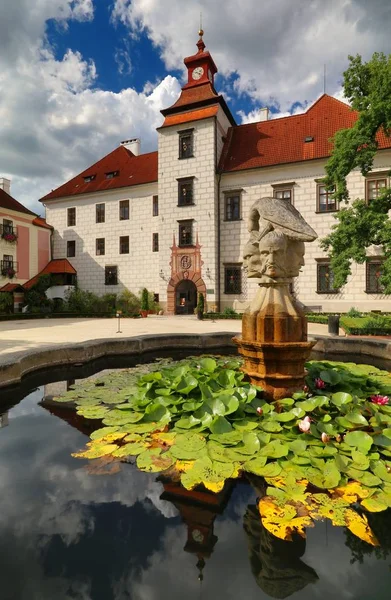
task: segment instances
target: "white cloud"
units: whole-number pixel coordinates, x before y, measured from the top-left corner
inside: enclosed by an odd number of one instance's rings
[[[327,92],[332,95],[341,87],[342,73],[346,67],[348,54],[360,53],[367,59],[376,50],[389,51],[389,39],[385,19],[391,19],[391,5],[384,0],[374,3],[366,3],[362,0],[297,0],[293,2],[289,0],[248,0],[239,6],[238,0],[217,0],[210,2],[203,0],[166,0],[116,0],[112,17],[128,25],[132,35],[143,30],[158,49],[168,69],[183,67],[183,57],[194,53],[199,13],[202,9],[205,34],[204,39],[220,71],[224,76],[237,75],[233,87],[237,94],[247,93],[255,102],[265,105],[276,104],[282,113],[287,112],[294,102],[314,101],[323,91],[323,67],[327,66]]]
[[[47,19],[56,19],[58,23],[66,23],[70,19],[87,20],[93,17],[93,0],[37,0],[34,12],[25,7],[27,0],[15,0],[12,4],[25,11],[26,20],[21,20],[16,11],[14,15],[13,32],[8,41],[1,36],[5,26],[1,20],[3,16],[11,22],[12,18],[0,5],[0,85],[0,175],[12,178],[11,194],[28,207],[42,214],[43,208],[38,199],[118,146],[120,140],[130,137],[141,137],[143,151],[155,150],[157,145],[155,128],[163,121],[159,110],[170,105],[176,100],[181,88],[174,77],[168,76],[155,87],[139,93],[129,87],[116,93],[93,87],[97,76],[94,61],[69,48],[61,59],[56,58],[52,49],[45,38],[45,23]],[[122,55],[122,63],[129,73],[130,58]],[[16,38],[21,42],[17,48],[13,42]]]

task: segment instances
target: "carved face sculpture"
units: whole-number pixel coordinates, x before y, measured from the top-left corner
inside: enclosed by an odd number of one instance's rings
[[[247,265],[248,277],[255,277],[260,278],[265,282],[273,281],[277,278],[282,278],[287,276],[286,259],[287,239],[285,235],[275,231],[272,231],[264,236],[259,243],[258,248],[253,244],[247,243],[245,250],[245,264]]]
[[[304,242],[296,240],[289,240],[287,250],[287,277],[297,277],[301,269],[305,264],[304,256],[305,252],[305,246]]]

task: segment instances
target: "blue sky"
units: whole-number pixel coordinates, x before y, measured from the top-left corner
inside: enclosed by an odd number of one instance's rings
[[[123,138],[141,137],[143,153],[157,148],[156,128],[163,122],[160,110],[174,103],[184,82],[183,58],[195,53],[200,11],[203,15],[204,40],[219,70],[215,83],[217,90],[224,95],[238,123],[245,123],[258,120],[260,107],[269,106],[273,117],[301,112],[323,93],[323,65],[327,64],[327,92],[343,100],[342,75],[348,64],[348,55],[358,53],[368,60],[375,51],[390,53],[391,2],[385,0],[241,0],[91,0],[0,0],[0,175],[11,178],[11,194],[27,206],[42,213],[38,199],[83,170],[116,147]]]

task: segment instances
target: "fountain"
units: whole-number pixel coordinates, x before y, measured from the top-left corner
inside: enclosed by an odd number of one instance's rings
[[[233,338],[244,361],[243,369],[252,383],[263,388],[265,398],[269,400],[281,399],[304,387],[305,366],[315,342],[307,341],[307,321],[303,311],[290,293],[290,285],[304,263],[305,243],[317,239],[317,234],[306,222],[294,206],[278,198],[265,197],[256,201],[251,208],[248,220],[249,239],[244,249],[244,262],[248,277],[260,279],[259,288],[249,307],[243,315],[242,328],[242,336]]]

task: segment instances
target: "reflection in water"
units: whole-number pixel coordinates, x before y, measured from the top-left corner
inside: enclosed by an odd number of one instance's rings
[[[259,480],[251,478],[251,486],[242,482],[232,482],[218,495],[203,491],[188,492],[179,485],[139,471],[131,465],[122,463],[120,472],[111,476],[91,476],[81,464],[69,455],[85,443],[85,436],[100,425],[89,422],[61,405],[42,407],[43,390],[38,390],[8,412],[11,426],[0,430],[0,479],[3,492],[0,496],[0,566],[1,600],[166,600],[180,600],[200,597],[206,600],[260,600],[289,597],[293,600],[312,600],[333,595],[338,599],[357,600],[388,600],[391,580],[387,562],[380,560],[391,547],[391,513],[370,514],[371,525],[384,546],[380,550],[367,545],[339,528],[331,528],[326,539],[322,523],[310,531],[307,542],[300,538],[291,543],[278,540],[263,528],[256,506],[256,498],[265,493]],[[351,564],[352,557],[364,564]]]
[[[8,411],[4,412],[6,413],[0,414],[0,428],[3,428],[9,425],[9,422]]]

